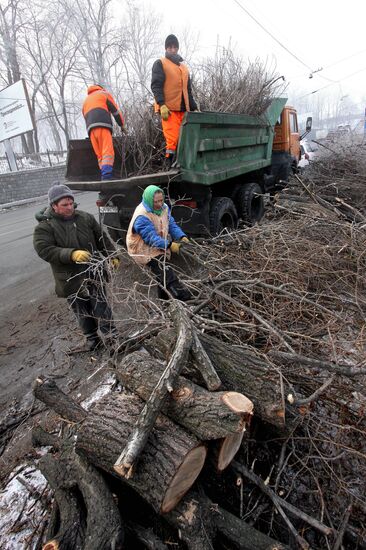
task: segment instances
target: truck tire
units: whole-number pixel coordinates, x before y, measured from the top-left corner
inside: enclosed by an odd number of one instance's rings
[[[243,220],[245,224],[251,226],[260,221],[264,214],[264,203],[262,190],[258,183],[252,182],[253,183],[242,184],[235,194],[234,200],[239,217]]]
[[[210,223],[210,231],[212,235],[216,235],[220,233],[224,228],[231,229],[236,229],[238,222],[238,215],[235,206],[233,202],[230,198],[226,197],[215,197],[211,199],[209,219]]]

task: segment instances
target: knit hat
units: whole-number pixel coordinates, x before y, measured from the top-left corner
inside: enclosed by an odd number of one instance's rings
[[[55,203],[61,199],[65,197],[69,197],[73,199],[74,201],[74,196],[72,192],[68,186],[64,184],[60,184],[59,182],[55,182],[49,190],[48,193],[49,204],[51,204]]]
[[[179,50],[179,44],[178,40],[176,36],[172,34],[168,35],[165,41],[165,49],[166,49],[170,46],[176,46]]]

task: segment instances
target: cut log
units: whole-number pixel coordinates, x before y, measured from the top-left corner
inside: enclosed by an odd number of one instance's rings
[[[191,490],[173,511],[166,515],[166,519],[170,524],[178,529],[189,550],[210,550],[214,547],[212,542],[217,532],[222,534],[238,548],[242,550],[286,550],[287,546],[265,535],[230,513],[208,499],[206,495]]]
[[[59,497],[58,504],[60,511],[62,531],[46,544],[46,548],[52,549],[73,547],[74,540],[69,539],[71,533],[77,541],[84,532],[84,522],[83,513],[85,513],[86,527],[82,546],[83,550],[93,550],[97,548],[103,550],[122,548],[123,534],[120,515],[109,488],[99,472],[91,465],[87,463],[71,449],[64,449],[60,455],[52,455],[48,454],[41,458],[39,465],[41,471],[45,476],[51,487],[56,491],[64,490],[63,495],[68,495],[68,501],[62,502]],[[76,488],[79,490],[83,498],[82,502],[72,502],[72,495],[74,494],[69,491]],[[65,537],[68,538],[70,545],[64,545]],[[72,503],[71,509],[63,507]],[[60,538],[61,534],[63,543],[61,547]]]
[[[163,406],[162,412],[202,440],[219,439],[237,433],[241,435],[250,421],[253,410],[253,403],[243,395],[236,392],[210,392],[179,375],[175,383],[173,392]],[[117,377],[121,383],[143,399],[147,400],[160,378],[165,366],[145,352],[133,352],[123,359],[117,367]]]
[[[279,376],[271,365],[244,348],[235,348],[211,336],[199,333],[199,338],[213,365],[222,382],[222,389],[237,391],[247,396],[254,404],[254,414],[263,420],[277,427],[283,428],[285,423],[285,409],[283,403]],[[154,355],[154,349],[166,356],[173,345],[174,339],[174,334],[170,329],[150,339],[145,346]],[[187,366],[191,374],[192,364]]]
[[[43,550],[55,550],[67,548],[71,548],[74,550],[82,550],[85,536],[85,526],[86,528],[85,518],[80,508],[80,504],[76,496],[72,490],[60,489],[55,488],[54,497],[59,514],[59,522],[58,529],[52,529],[53,533],[48,532],[49,540],[43,545]],[[44,464],[41,471],[49,482],[47,466]]]
[[[144,450],[141,455],[138,467],[133,477],[128,480],[128,484],[133,488],[160,513],[166,513],[176,505],[192,485],[202,469],[207,453],[205,446],[199,442],[195,436],[187,433],[164,416],[159,415]],[[93,412],[78,428],[76,447],[77,452],[81,454],[98,467],[115,474],[114,464],[119,454],[121,446],[126,442],[134,427],[143,407],[143,403],[136,395],[122,394],[111,394],[106,396],[95,405]]]
[[[239,449],[243,440],[244,432],[240,433],[234,434],[228,436],[220,441],[214,442],[214,449],[212,458],[214,462],[216,469],[220,472],[227,468],[227,466],[231,463]]]
[[[144,548],[148,550],[168,550],[170,547],[163,543],[154,533],[152,529],[148,529],[132,521],[127,521],[127,527],[128,529],[140,543],[142,543]]]
[[[206,447],[194,436],[186,432],[163,415],[159,415],[155,426],[150,435],[148,443],[142,455],[137,474],[127,483],[132,487],[151,505],[160,513],[164,513],[172,509],[190,488],[202,469],[207,453]],[[114,465],[120,449],[130,435],[143,407],[143,402],[136,395],[122,394],[109,394],[95,404],[92,414],[82,410],[86,417],[84,421],[73,427],[76,434],[76,451],[92,463],[110,473],[115,474]],[[64,394],[63,403],[63,417],[69,421],[68,404],[70,402],[70,416],[75,417],[74,402],[70,397]],[[53,390],[51,396],[45,395],[40,396],[57,412],[58,406],[58,392]]]
[[[197,334],[196,330],[193,330],[193,336],[192,347],[190,352],[193,364],[194,364],[201,374],[201,375],[204,380],[209,391],[214,391],[220,388],[221,384],[221,381],[216,371],[215,370],[209,357],[202,345]]]
[[[177,335],[175,346],[171,357],[168,364],[161,375],[136,421],[132,431],[129,435],[124,447],[117,459],[114,468],[120,475],[128,478],[132,476],[135,464],[138,458],[146,444],[147,440],[169,391],[173,388],[176,379],[182,369],[186,363],[192,342],[192,330],[190,321],[181,304],[177,302],[173,302],[172,309],[172,315]]]
[[[67,419],[68,421],[77,423],[82,421],[86,417],[87,413],[80,405],[58,387],[54,380],[50,379],[45,379],[40,377],[35,380],[33,387],[33,393],[35,397],[50,407],[63,418]]]

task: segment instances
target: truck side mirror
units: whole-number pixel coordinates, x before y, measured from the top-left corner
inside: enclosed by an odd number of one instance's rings
[[[308,117],[306,123],[306,131],[307,133],[311,131],[312,125],[312,117]]]

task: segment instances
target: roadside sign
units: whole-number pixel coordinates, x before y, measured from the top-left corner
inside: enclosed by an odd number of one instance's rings
[[[0,142],[30,131],[34,130],[34,126],[29,104],[29,100],[24,80],[22,79],[0,91]]]

